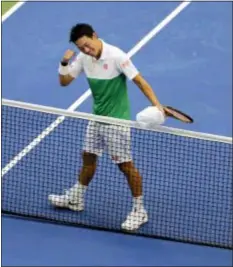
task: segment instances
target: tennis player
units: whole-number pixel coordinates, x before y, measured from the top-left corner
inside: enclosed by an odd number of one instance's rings
[[[94,101],[93,106],[93,114],[111,117],[121,119],[130,119],[130,108],[127,89],[127,79],[133,81],[154,106],[164,113],[163,107],[158,100],[149,84],[141,75],[127,55],[121,49],[106,42],[99,38],[91,25],[85,24],[78,24],[72,27],[70,34],[70,42],[74,43],[80,51],[77,56],[73,50],[67,50],[64,55],[59,65],[59,81],[62,86],[67,86],[83,72],[84,72],[88,80]],[[112,160],[127,179],[132,195],[133,200],[132,202],[133,206],[125,221],[121,225],[122,229],[129,231],[137,230],[140,226],[148,221],[148,215],[143,203],[142,178],[139,172],[134,165],[131,154],[130,143],[130,128],[113,125],[107,125],[94,122],[90,122],[87,128],[86,137],[83,150],[83,165],[79,174],[77,183],[72,187],[63,195],[49,195],[49,200],[52,205],[77,211],[84,211],[84,199],[85,193],[95,173],[97,164],[97,160],[104,150],[108,152]]]

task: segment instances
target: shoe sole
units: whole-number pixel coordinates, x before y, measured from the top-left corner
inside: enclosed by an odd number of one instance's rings
[[[75,208],[75,206],[73,205],[68,204],[63,206],[62,205],[60,206],[56,203],[54,203],[50,200],[49,200],[51,205],[56,208],[61,209],[68,209],[74,211],[80,211],[80,212],[84,210],[84,207],[79,208]]]
[[[68,208],[69,209],[73,211],[79,211],[80,212],[84,210],[84,207],[80,208],[76,208],[73,206],[69,205]]]
[[[141,224],[136,228],[132,229],[128,229],[121,227],[122,230],[126,232],[130,232],[131,233],[136,231],[142,226],[148,222],[148,217],[146,216],[143,220]]]
[[[84,208],[75,208],[72,206],[59,206],[52,204],[53,207],[59,209],[68,209],[74,211],[79,211],[80,212],[84,210]]]

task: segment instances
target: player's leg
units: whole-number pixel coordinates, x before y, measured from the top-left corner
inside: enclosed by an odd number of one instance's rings
[[[80,211],[84,209],[84,200],[86,191],[88,187],[88,186],[93,178],[96,170],[97,164],[97,155],[89,152],[84,151],[82,156],[83,160],[83,162],[78,178],[77,182],[69,191],[69,208],[75,207],[73,208],[76,210],[80,210]]]
[[[118,126],[109,126],[106,130],[105,138],[107,141],[108,151],[111,156],[114,163],[117,164],[120,170],[125,176],[127,179],[132,196],[133,207],[126,219],[122,224],[123,229],[131,231],[136,230],[143,224],[148,221],[148,216],[143,204],[142,178],[139,172],[135,166],[132,160],[131,151],[131,147],[130,128]]]
[[[87,187],[93,178],[96,170],[97,164],[97,157],[99,157],[95,154],[84,151],[83,154],[83,163],[79,176],[78,183],[85,187]]]
[[[142,184],[142,178],[138,170],[134,165],[133,161],[131,160],[132,161],[117,163],[119,162],[116,162],[120,170],[125,176],[129,185],[130,190],[133,197],[133,207],[135,210],[142,209],[143,209],[143,202],[142,197],[143,193]]]
[[[134,165],[133,161],[127,161],[129,162],[125,162],[117,163],[119,168],[126,177],[131,191],[133,202],[133,206],[131,211],[128,215],[126,219],[122,224],[121,226],[123,230],[131,231],[135,231],[136,230],[142,225],[148,221],[148,217],[147,212],[144,207],[143,200],[142,179],[141,175],[137,169]]]
[[[99,137],[98,126],[94,122],[90,122],[87,129],[85,141],[82,156],[82,166],[78,176],[77,182],[69,189],[68,189],[64,195],[49,195],[49,200],[52,205],[63,208],[67,208],[78,211],[82,211],[84,208],[84,199],[85,193],[89,184],[93,178],[96,170],[97,160],[98,156],[101,155],[103,149],[102,148],[101,138]]]

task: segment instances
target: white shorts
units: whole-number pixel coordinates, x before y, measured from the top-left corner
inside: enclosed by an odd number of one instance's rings
[[[92,121],[90,121],[87,128],[85,140],[84,145],[84,151],[100,156],[101,156],[104,150],[108,150],[107,151],[113,161],[118,164],[124,162],[128,162],[132,160],[131,154],[131,150],[130,127],[126,127],[122,126],[105,124]]]

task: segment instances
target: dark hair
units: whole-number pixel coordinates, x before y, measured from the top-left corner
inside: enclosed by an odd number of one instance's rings
[[[77,24],[71,28],[70,35],[70,42],[71,42],[75,43],[78,39],[84,36],[91,37],[93,36],[94,31],[91,25],[83,23],[79,23],[81,24]]]

